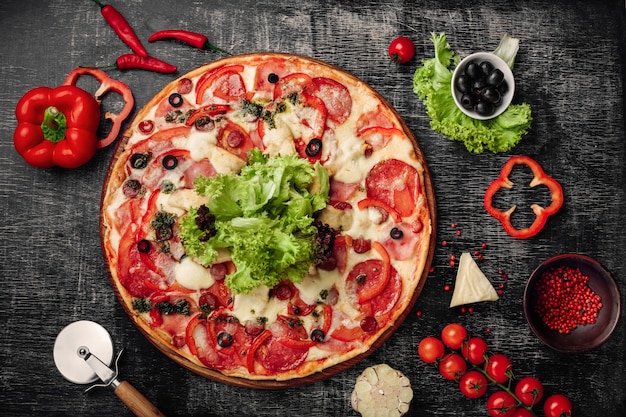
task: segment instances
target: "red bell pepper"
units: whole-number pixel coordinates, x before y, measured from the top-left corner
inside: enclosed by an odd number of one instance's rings
[[[495,218],[500,221],[505,231],[511,236],[515,238],[525,239],[536,235],[544,226],[549,216],[557,212],[561,207],[563,203],[563,193],[561,185],[553,178],[547,175],[539,164],[534,160],[527,156],[514,156],[509,159],[502,168],[499,177],[490,184],[484,196],[484,206],[488,213]],[[515,165],[525,165],[530,168],[534,176],[529,186],[534,187],[538,185],[543,185],[547,187],[551,194],[551,204],[547,207],[543,207],[537,204],[533,204],[530,206],[536,217],[532,224],[526,228],[518,229],[513,226],[511,222],[511,216],[517,206],[514,205],[506,211],[501,211],[493,206],[493,198],[497,191],[503,188],[513,188],[513,183],[509,178],[510,173]]]
[[[134,105],[134,100],[130,89],[122,82],[110,79],[103,71],[91,68],[77,68],[68,75],[63,85],[55,88],[39,87],[30,90],[18,101],[15,112],[18,124],[14,133],[14,145],[18,153],[31,165],[42,168],[57,166],[68,168],[76,168],[88,162],[94,155],[97,149],[107,146],[115,140],[121,128],[121,124],[131,112]],[[100,122],[100,98],[109,91],[115,91],[122,95],[125,103],[119,114],[106,113],[104,117],[111,120],[112,126],[106,138],[98,141],[97,132]],[[94,96],[75,85],[80,75],[92,75],[102,84]]]

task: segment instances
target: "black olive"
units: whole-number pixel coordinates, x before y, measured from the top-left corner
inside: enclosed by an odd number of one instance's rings
[[[497,87],[504,81],[504,76],[503,72],[499,69],[495,68],[488,76],[487,74],[486,80],[487,84]]]
[[[482,75],[482,71],[479,65],[474,61],[469,61],[471,62],[468,62],[465,69],[465,73],[471,77],[473,79],[477,79],[481,77]]]
[[[151,243],[147,240],[145,239],[141,239],[137,244],[137,250],[142,253],[148,253],[151,247]]]
[[[483,89],[482,94],[482,98],[486,101],[495,105],[497,105],[502,101],[502,97],[499,91],[495,87],[491,86],[488,86]]]
[[[483,76],[487,77],[494,69],[493,65],[491,62],[487,61],[483,61],[480,65],[483,75]]]
[[[147,166],[149,159],[149,154],[145,154],[137,153],[132,155],[130,160],[132,168],[139,169],[143,169]]]
[[[163,157],[162,162],[163,167],[168,170],[171,170],[176,168],[178,164],[178,159],[173,155],[167,155]]]
[[[456,88],[459,92],[464,93],[468,93],[471,89],[472,82],[471,77],[470,78],[467,74],[463,74],[456,78]]]
[[[182,106],[183,102],[183,98],[182,98],[181,94],[177,93],[172,93],[169,97],[168,102],[169,100],[170,105],[171,105],[176,108]]]
[[[314,329],[311,334],[311,340],[315,342],[323,342],[325,337],[325,334],[323,330],[319,329]]]
[[[220,347],[225,348],[230,347],[233,343],[233,337],[229,332],[223,331],[217,335],[217,342]]]
[[[314,157],[318,155],[322,149],[322,141],[318,138],[314,138],[309,141],[309,142],[306,147],[305,151],[306,155],[310,157]]]
[[[390,237],[395,240],[401,239],[403,236],[403,231],[395,227],[393,227],[390,232]]]
[[[508,92],[509,88],[508,83],[505,81],[503,81],[497,88],[501,95],[505,95]]]
[[[493,104],[485,101],[479,101],[476,106],[476,111],[479,115],[484,116],[488,116],[492,114],[493,114],[494,110],[495,109]]]
[[[481,90],[487,86],[487,85],[484,79],[481,78],[481,79],[474,80],[473,84],[472,85],[472,89],[475,93],[480,94]]]
[[[468,110],[472,110],[476,104],[476,100],[474,95],[472,94],[463,94],[463,95],[460,100],[461,104],[464,108]]]
[[[279,77],[278,75],[274,73],[270,73],[268,76],[268,81],[273,84],[278,82],[279,81]]]

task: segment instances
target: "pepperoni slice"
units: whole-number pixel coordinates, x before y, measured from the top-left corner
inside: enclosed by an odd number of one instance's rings
[[[390,159],[378,163],[371,169],[366,179],[366,189],[368,197],[380,200],[396,210],[403,217],[407,217],[413,214],[416,209],[416,204],[421,192],[420,180],[419,175],[415,168],[397,159]]]
[[[204,319],[200,316],[194,317],[187,326],[185,340],[191,352],[197,352],[197,356],[203,364],[214,369],[232,369],[241,366],[246,366],[245,353],[254,339],[245,333],[243,326],[233,317],[223,313],[217,312],[208,319]]]
[[[360,293],[366,292],[378,284],[383,277],[383,261],[376,259],[370,259],[361,262],[355,265],[346,278],[346,288],[348,292],[354,295],[355,300],[358,300]],[[388,282],[382,291],[374,297],[364,302],[358,303],[358,308],[367,315],[371,315],[376,317],[381,316],[389,312],[397,302],[400,296],[402,289],[402,284],[401,277],[395,269],[391,267],[390,274]]]
[[[267,98],[272,99],[273,97],[275,85],[280,79],[289,74],[290,70],[283,60],[268,60],[257,67],[254,84],[256,95],[260,98]]]
[[[393,128],[394,126],[393,122],[389,118],[379,105],[376,110],[372,110],[362,114],[357,121],[356,130],[357,128],[357,134],[364,129],[375,126],[385,128]]]
[[[385,127],[376,126],[372,127],[368,127],[363,129],[358,132],[358,136],[366,142],[374,151],[379,150],[383,148],[392,140],[393,136],[404,136],[404,132],[396,128],[391,128]]]
[[[233,302],[233,296],[232,292],[225,284],[223,280],[215,282],[212,286],[206,289],[202,290],[199,301],[200,307],[203,311],[210,310],[214,310],[220,308],[231,307]]]
[[[308,95],[315,94],[317,87],[312,78],[308,75],[303,73],[297,72],[279,78],[278,82],[275,84],[273,96],[274,100],[278,100],[286,97],[293,93],[303,93]]]
[[[279,319],[271,325],[270,330],[272,334],[257,350],[256,356],[259,363],[268,371],[272,373],[289,371],[296,368],[305,361],[308,354],[308,347],[304,348],[296,348],[288,346],[280,341],[281,338],[289,338],[297,340],[304,340],[306,332],[302,326],[291,325],[284,319]]]
[[[352,99],[349,91],[343,84],[331,79],[323,77],[317,77],[312,79],[317,87],[315,94],[318,97],[323,101],[328,111],[328,116],[335,124],[342,124],[350,115],[352,108]]]
[[[201,104],[205,102],[205,92],[226,101],[232,101],[246,96],[246,90],[241,73],[244,69],[243,65],[236,65],[225,66],[205,74],[198,80],[196,87],[196,104]]]
[[[218,146],[219,146],[242,159],[245,160],[249,151],[255,146],[249,135],[241,126],[227,119],[218,136]]]

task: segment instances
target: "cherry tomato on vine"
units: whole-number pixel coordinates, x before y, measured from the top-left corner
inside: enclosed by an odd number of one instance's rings
[[[439,363],[439,372],[445,379],[450,380],[458,380],[466,372],[467,366],[466,362],[460,355],[453,353],[449,353],[443,357]]]
[[[389,56],[393,62],[399,64],[403,64],[408,62],[414,57],[415,53],[415,47],[411,39],[405,36],[401,36],[396,38],[391,42],[389,46],[388,51]]]
[[[463,325],[456,323],[451,323],[444,327],[441,333],[441,338],[444,344],[450,348],[457,350],[461,348],[463,343],[467,336],[467,331]]]
[[[485,364],[485,370],[489,376],[499,383],[504,383],[508,381],[513,375],[512,370],[512,365],[510,359],[506,356],[502,354],[494,354],[489,356]]]
[[[433,363],[442,358],[445,352],[445,348],[442,342],[437,338],[432,336],[428,336],[421,340],[418,346],[418,353],[420,358],[426,363]]]
[[[528,406],[532,406],[536,404],[540,401],[543,396],[543,392],[544,392],[542,383],[537,379],[533,377],[525,377],[517,382],[515,389],[515,393],[518,398],[524,405]]]
[[[505,391],[497,391],[491,395],[487,401],[487,409],[491,417],[512,417],[516,411],[517,402],[515,398],[509,393]]]
[[[462,346],[462,356],[471,363],[477,365],[484,363],[488,348],[488,346],[485,340],[479,337],[472,337],[464,342]]]
[[[488,382],[485,376],[481,372],[474,370],[470,370],[461,377],[459,383],[459,387],[462,394],[469,398],[477,398],[482,397],[485,393],[488,386]]]
[[[535,417],[535,413],[534,415],[532,412],[525,408],[520,408],[522,407],[518,408],[517,408],[513,414],[512,413],[511,417]]]
[[[571,417],[572,413],[572,405],[569,399],[563,395],[559,394],[554,394],[547,398],[544,403],[544,412],[547,417]]]

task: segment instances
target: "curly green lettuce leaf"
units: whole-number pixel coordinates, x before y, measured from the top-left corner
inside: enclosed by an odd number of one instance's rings
[[[318,163],[314,165],[296,155],[270,157],[262,155],[258,149],[253,149],[247,164],[238,175],[223,174],[208,178],[200,177],[194,183],[197,193],[207,197],[209,211],[215,218],[215,234],[207,240],[196,222],[198,208],[191,208],[181,221],[181,237],[187,254],[205,265],[209,265],[217,258],[219,249],[228,249],[237,271],[226,277],[226,285],[236,293],[246,293],[262,285],[273,287],[283,279],[299,282],[304,278],[318,251],[313,214],[327,206],[329,187],[329,177],[327,171]]]
[[[530,106],[526,103],[510,105],[505,112],[495,118],[484,121],[473,119],[462,112],[456,105],[452,96],[451,81],[454,67],[460,62],[460,57],[453,52],[447,41],[447,37],[445,33],[436,34],[432,32],[431,40],[434,44],[435,54],[434,58],[423,60],[422,65],[415,72],[413,82],[413,90],[424,103],[431,127],[435,131],[453,140],[462,142],[470,153],[480,154],[486,150],[494,153],[505,152],[513,148],[530,129],[532,119]],[[506,56],[507,63],[512,67],[517,47],[517,42],[512,46],[503,40],[497,50]]]

